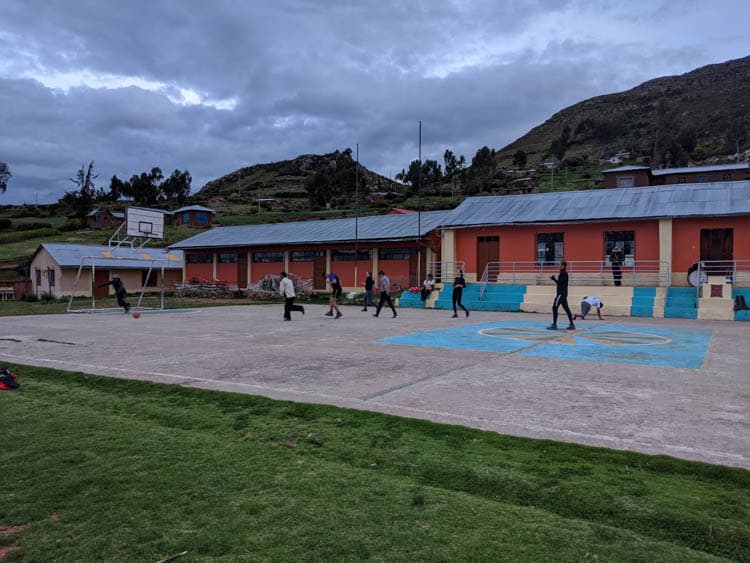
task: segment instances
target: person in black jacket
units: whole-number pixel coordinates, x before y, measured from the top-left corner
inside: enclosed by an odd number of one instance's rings
[[[462,297],[463,289],[467,286],[463,274],[463,270],[459,270],[458,276],[454,280],[454,285],[452,295],[452,304],[454,313],[451,318],[458,318],[457,310],[457,306],[464,310],[466,317],[469,317],[469,311],[462,303]]]
[[[619,245],[615,245],[610,254],[610,261],[613,277],[613,281],[615,286],[621,286],[622,275],[621,268],[624,261],[624,253]]]
[[[362,311],[367,311],[368,304],[372,306],[376,306],[373,300],[373,289],[375,282],[371,272],[367,272],[364,286],[365,288],[365,292],[363,302],[363,307]]]
[[[110,285],[112,285],[116,296],[118,305],[124,307],[124,313],[130,313],[130,304],[126,300],[127,292],[123,283],[118,275],[114,274],[111,280],[100,285],[97,287],[104,287]]]
[[[547,328],[550,330],[557,330],[558,308],[562,306],[568,317],[570,323],[566,330],[575,330],[572,313],[567,302],[569,277],[566,270],[567,266],[566,260],[560,263],[560,270],[558,277],[552,276],[549,278],[556,283],[556,296],[552,307],[553,315],[553,323]]]

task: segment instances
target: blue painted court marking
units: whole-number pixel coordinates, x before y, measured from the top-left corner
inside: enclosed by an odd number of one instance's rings
[[[379,343],[482,351],[500,353],[518,353],[529,356],[598,362],[608,362],[672,367],[699,368],[703,364],[712,336],[712,330],[609,324],[597,324],[581,323],[578,330],[569,332],[564,330],[552,331],[546,330],[546,324],[528,321],[497,321],[499,322],[470,325],[406,335],[378,340]]]

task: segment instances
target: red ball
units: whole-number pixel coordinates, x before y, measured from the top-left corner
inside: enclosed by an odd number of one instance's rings
[[[132,313],[133,318],[137,319],[140,318],[141,314],[139,311],[136,311]]]

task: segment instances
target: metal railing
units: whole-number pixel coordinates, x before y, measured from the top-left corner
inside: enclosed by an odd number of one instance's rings
[[[455,260],[453,261],[431,261],[427,263],[427,273],[432,273],[436,283],[451,283],[459,270],[465,271],[465,260]],[[420,285],[423,280],[419,280]]]
[[[696,263],[697,268],[688,274],[688,283],[696,288],[696,303],[699,301],[701,285],[708,282],[708,276],[719,276],[724,278],[725,282],[730,284],[735,288],[750,288],[750,260],[706,260]]]
[[[483,298],[487,285],[491,283],[496,284],[549,285],[555,283],[549,278],[559,272],[559,263],[553,262],[519,261],[489,261],[480,279],[480,299]],[[671,269],[669,261],[649,260],[628,261],[621,266],[619,280],[622,286],[669,286]],[[607,261],[567,261],[567,268],[571,285],[583,285],[596,286],[615,285],[615,273]]]

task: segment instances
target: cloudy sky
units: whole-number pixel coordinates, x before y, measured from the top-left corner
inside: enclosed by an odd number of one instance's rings
[[[480,146],[503,147],[560,109],[592,96],[626,90],[646,80],[750,55],[750,3],[745,0],[687,1],[631,0],[627,2],[543,0],[350,0],[1,0],[0,5],[0,161],[9,163],[13,176],[0,204],[53,202],[73,186],[68,180],[82,164],[94,160],[98,186],[107,188],[112,174],[124,179],[158,165],[167,175],[176,168],[192,172],[194,193],[208,181],[243,166],[359,146],[361,163],[391,178],[417,156],[418,122],[423,122],[423,158],[441,159],[446,147],[469,160]]]

